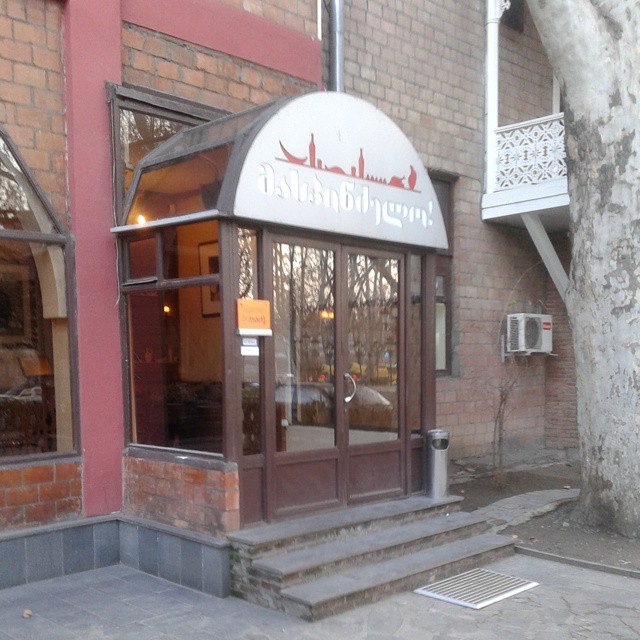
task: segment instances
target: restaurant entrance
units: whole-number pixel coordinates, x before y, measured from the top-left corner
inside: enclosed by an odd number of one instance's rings
[[[403,496],[422,488],[421,465],[423,434],[435,425],[435,252],[448,246],[438,199],[419,155],[395,124],[369,104],[347,95],[316,93],[258,107],[177,133],[137,163],[120,225],[116,229],[124,257],[122,290],[128,301],[129,315],[131,442],[136,451],[215,466],[238,480],[240,487],[215,503],[215,521],[235,523],[239,501],[240,527],[373,500]],[[150,345],[148,317],[154,316],[158,341]]]
[[[398,391],[402,384],[404,352],[400,338],[404,317],[402,297],[404,259],[401,255],[334,244],[330,246],[277,238],[272,241],[273,364],[267,366],[267,378],[270,368],[275,380],[273,392],[275,427],[267,437],[274,438],[273,447],[267,447],[267,475],[272,477],[268,499],[270,517],[277,518],[311,509],[324,508],[405,493],[406,439],[401,427],[403,408]]]

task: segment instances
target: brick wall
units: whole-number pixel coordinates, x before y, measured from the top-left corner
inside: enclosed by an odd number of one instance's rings
[[[67,223],[66,156],[66,140],[64,116],[64,86],[61,31],[62,3],[56,0],[11,0],[0,4],[0,121],[6,128],[58,215]]]
[[[452,458],[491,452],[493,437],[493,423],[499,390],[509,373],[500,356],[501,321],[507,312],[543,310],[548,278],[527,232],[483,223],[479,217],[484,177],[484,114],[485,4],[446,0],[406,3],[399,0],[346,0],[345,15],[345,89],[374,103],[401,127],[420,153],[426,167],[460,176],[454,185],[453,336],[453,375],[437,380],[437,426],[450,430]],[[543,444],[545,413],[545,357],[531,357],[522,369],[510,401],[506,449]],[[548,68],[540,58],[541,48],[529,21],[523,38],[500,51],[512,65],[521,57],[528,76],[538,73],[542,78],[530,92],[548,95],[548,107],[543,115],[529,104],[532,99],[526,92],[522,106],[514,102],[507,110],[518,120],[549,114],[551,95]],[[505,83],[515,86],[529,80],[507,78]]]
[[[263,0],[226,0],[226,3],[287,27],[307,34],[312,37],[316,35],[316,0],[271,0],[267,3]]]
[[[390,2],[378,0],[345,0],[345,90],[349,93],[364,97],[390,116],[403,130],[423,157],[427,167],[480,178],[483,153],[484,65],[484,23],[483,6],[463,7],[455,0],[407,3],[397,0]]]
[[[0,121],[19,150],[30,170],[64,224],[68,224],[68,212],[64,85],[62,54],[62,3],[55,0],[8,0],[0,3]],[[81,466],[79,462],[48,462],[25,463],[0,467],[0,530],[44,524],[80,515],[82,511]]]
[[[547,276],[538,256],[524,231],[485,225],[475,216],[464,225],[458,225],[454,253],[454,349],[453,376],[437,380],[437,425],[451,432],[452,458],[490,452],[494,438],[494,419],[498,406],[500,389],[515,377],[516,383],[510,397],[507,415],[505,449],[513,450],[527,446],[539,446],[543,443],[545,394],[545,357],[519,358],[520,366],[515,369],[501,359],[500,336],[506,332],[504,321],[508,312],[542,312]]]
[[[552,111],[553,70],[548,61],[528,8],[524,2],[524,29],[522,33],[501,25],[500,34],[500,69],[499,82],[500,90],[499,113],[499,125],[502,126],[550,115]]]
[[[209,535],[219,535],[239,529],[239,485],[236,465],[220,463],[225,469],[206,469],[172,462],[142,459],[124,456],[124,513],[135,516]]]
[[[550,448],[578,448],[578,440],[576,405],[577,400],[575,362],[572,340],[572,334],[565,306],[551,280],[548,284],[547,309],[554,317],[553,336],[553,351],[555,356],[548,359],[546,373],[546,386],[547,394],[545,412],[546,427],[545,434],[545,445]],[[556,236],[551,239],[566,269],[569,262],[570,250],[570,242],[566,235]]]
[[[313,86],[308,83],[244,61],[131,25],[125,25],[122,32],[123,54],[123,81],[142,87],[151,88],[232,112],[239,111],[285,95],[292,95],[311,90]]]
[[[0,530],[45,524],[80,515],[82,511],[81,496],[82,491],[81,466],[80,462],[43,462],[30,465],[22,468],[6,467],[0,469]]]

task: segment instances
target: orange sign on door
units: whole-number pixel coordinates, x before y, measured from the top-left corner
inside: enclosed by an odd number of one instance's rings
[[[272,335],[270,320],[270,303],[266,300],[249,300],[239,299],[237,302],[237,324],[238,334],[243,335],[256,335],[261,336],[268,335]]]

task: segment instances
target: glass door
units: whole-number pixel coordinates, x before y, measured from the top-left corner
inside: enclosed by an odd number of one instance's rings
[[[271,377],[271,423],[268,428],[267,469],[269,519],[276,519],[348,504],[401,495],[405,492],[406,444],[403,431],[400,399],[402,350],[401,256],[292,239],[278,238],[271,243],[273,353],[267,371]]]
[[[334,398],[335,358],[335,336],[334,253],[328,250],[276,241],[273,252],[274,287],[273,292],[273,323],[275,358],[275,396],[277,427],[276,452],[298,452],[336,447],[335,403]]]
[[[341,388],[336,388],[337,355],[336,350],[336,251],[326,245],[308,243],[299,239],[279,239],[271,243],[273,355],[271,369],[273,377],[273,421],[268,435],[270,446],[267,453],[269,505],[270,519],[279,518],[338,506],[344,503],[344,478],[338,444],[342,417],[336,408],[341,401]]]
[[[398,292],[399,260],[371,256],[358,253],[349,253],[347,275],[347,358],[348,370],[345,377],[351,384],[351,394],[345,397],[349,431],[349,444],[353,445],[392,441],[398,439],[398,371],[399,299]]]
[[[401,357],[401,308],[400,304],[401,268],[401,257],[360,250],[345,250],[346,270],[346,321],[343,342],[346,358],[344,402],[348,435],[348,498],[351,503],[403,492],[405,474],[404,469],[405,452],[402,443],[404,436],[400,429],[399,365]]]

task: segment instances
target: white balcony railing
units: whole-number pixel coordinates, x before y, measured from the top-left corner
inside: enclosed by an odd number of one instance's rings
[[[535,185],[559,178],[567,175],[563,112],[546,117],[496,128],[496,172],[495,187],[496,191],[527,185]]]

